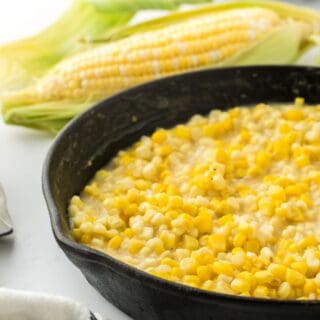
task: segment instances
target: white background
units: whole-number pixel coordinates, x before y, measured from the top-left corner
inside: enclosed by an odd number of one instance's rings
[[[0,241],[0,286],[18,289],[39,291],[68,296],[85,304],[93,311],[98,312],[112,320],[130,319],[107,302],[89,285],[81,274],[67,259],[56,244],[51,231],[46,207],[41,192],[41,170],[43,161],[49,146],[53,138],[47,134],[17,127],[7,126],[0,119],[0,180],[6,191],[8,199],[8,205],[14,222],[15,230],[14,237]],[[54,21],[70,3],[70,0],[0,0],[0,44],[9,41],[32,34]],[[314,5],[320,7],[319,1],[309,1]]]

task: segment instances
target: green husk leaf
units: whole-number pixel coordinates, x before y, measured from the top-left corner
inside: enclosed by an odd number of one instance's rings
[[[12,108],[7,110],[4,114],[4,119],[6,123],[26,126],[27,127],[48,131],[54,134],[58,133],[68,122],[91,106],[93,102],[71,101],[67,101],[57,101],[42,103],[31,105],[21,106],[18,108]]]
[[[207,2],[213,2],[210,0],[151,0],[119,0],[115,1],[97,0],[82,0],[88,3],[94,4],[99,10],[103,10],[109,12],[120,12],[122,11],[135,13],[139,10],[154,9],[158,9],[171,10],[175,9],[182,4],[201,4]]]
[[[309,42],[301,52],[298,58],[297,59],[296,64],[301,65],[320,65],[320,36],[318,33],[317,35],[313,35],[309,38]]]
[[[308,23],[312,22],[315,32],[320,32],[320,14],[316,11],[293,5],[273,1],[255,0],[237,0],[228,2],[216,4],[206,5],[190,10],[171,13],[170,15],[154,19],[131,26],[126,26],[114,29],[107,33],[105,37],[99,39],[94,39],[93,42],[104,42],[118,40],[138,33],[142,33],[150,30],[154,30],[168,26],[181,21],[203,15],[209,13],[235,9],[238,8],[249,8],[254,6],[257,7],[267,8],[275,11],[280,17],[285,18],[297,19]]]
[[[299,53],[302,39],[301,25],[292,22],[281,27],[274,31],[264,39],[250,49],[245,50],[234,57],[226,61],[221,65],[225,66],[236,65],[240,66],[245,65],[274,64],[289,64],[295,61]]]
[[[36,78],[42,75],[55,64],[67,56],[83,48],[83,44],[78,40],[82,38],[93,38],[101,36],[108,30],[126,24],[132,17],[132,13],[124,12],[108,14],[100,11],[92,5],[80,1],[76,1],[57,22],[35,36],[0,47],[0,90],[17,89],[29,85]]]

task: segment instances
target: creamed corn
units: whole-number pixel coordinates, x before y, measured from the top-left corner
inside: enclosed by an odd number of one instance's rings
[[[320,106],[304,106],[304,100],[299,97],[293,105],[281,106],[270,106],[262,104],[248,108],[234,108],[228,111],[213,110],[207,117],[196,115],[186,124],[182,124],[170,129],[158,129],[149,137],[143,137],[131,147],[119,153],[105,168],[100,170],[79,196],[71,198],[69,209],[73,236],[76,241],[103,252],[156,276],[211,291],[244,296],[285,299],[320,299]]]

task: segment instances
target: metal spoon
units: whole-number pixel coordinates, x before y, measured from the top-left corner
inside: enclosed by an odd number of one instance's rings
[[[4,191],[1,185],[0,186],[0,237],[8,235],[12,233],[13,231],[13,227],[11,219],[9,215],[9,214],[6,203],[6,199]]]

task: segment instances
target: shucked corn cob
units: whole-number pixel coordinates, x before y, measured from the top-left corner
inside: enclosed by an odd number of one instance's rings
[[[25,100],[32,102],[65,99],[75,99],[98,98],[109,95],[121,90],[149,80],[176,73],[217,64],[231,57],[242,49],[255,43],[272,30],[280,25],[281,21],[277,14],[267,9],[254,8],[250,9],[238,9],[225,12],[214,13],[184,21],[162,29],[148,32],[117,41],[77,55],[56,66],[45,78],[41,80],[31,92],[25,92]]]
[[[15,123],[57,131],[69,120],[97,101],[118,91],[157,78],[186,71],[218,65],[273,63],[292,63],[304,47],[309,36],[319,32],[320,19],[318,13],[279,3],[249,0],[219,5],[214,5],[181,13],[174,14],[139,25],[125,28],[106,37],[107,43],[98,45],[88,50],[72,56],[56,66],[44,77],[36,81],[34,85],[21,90],[0,95],[3,105],[3,114],[6,122]]]

